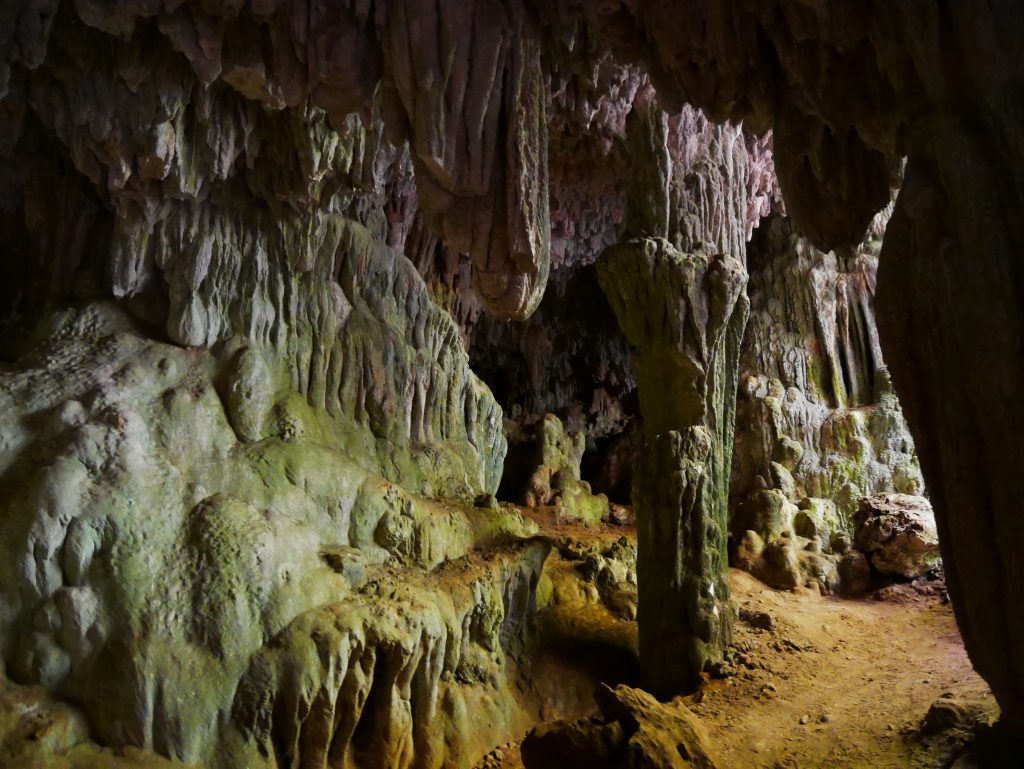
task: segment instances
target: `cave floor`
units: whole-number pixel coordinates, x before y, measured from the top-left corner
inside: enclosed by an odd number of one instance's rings
[[[962,746],[965,735],[955,730],[928,737],[921,735],[921,724],[931,704],[948,693],[970,710],[994,711],[996,707],[986,684],[973,669],[965,651],[949,604],[935,596],[919,595],[911,588],[892,590],[886,600],[843,600],[824,598],[808,590],[795,593],[772,591],[745,573],[733,569],[731,583],[742,616],[760,624],[765,614],[772,619],[772,630],[762,630],[740,619],[735,643],[746,663],[739,674],[712,683],[691,698],[692,708],[710,727],[721,769],[764,767],[853,767],[934,769],[948,764]]]
[[[718,769],[799,769],[839,767],[857,769],[935,769],[952,766],[969,741],[968,720],[993,721],[998,711],[986,683],[973,671],[959,634],[952,610],[941,589],[919,590],[910,585],[894,585],[866,599],[850,600],[821,596],[816,590],[780,591],[767,587],[743,571],[731,570],[732,597],[741,614],[735,632],[731,670],[724,678],[711,680],[683,701],[707,724]],[[933,735],[922,735],[922,722],[932,703],[941,698],[953,699],[969,716],[962,724]],[[595,530],[570,525],[557,526],[541,518],[545,533],[602,540],[625,531],[619,528]],[[517,769],[523,766],[514,743],[479,764],[480,769]]]

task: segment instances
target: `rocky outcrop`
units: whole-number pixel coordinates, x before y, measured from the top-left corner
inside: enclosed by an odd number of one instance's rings
[[[522,757],[526,769],[554,769],[567,766],[586,766],[598,769],[714,769],[716,764],[710,753],[710,741],[706,730],[697,717],[679,700],[663,705],[645,692],[623,685],[612,688],[603,685],[596,696],[603,717],[545,724],[534,729],[522,743]]]
[[[404,1],[382,4],[375,12],[384,65],[383,91],[389,126],[395,139],[407,133],[416,172],[421,208],[454,250],[472,253],[474,285],[484,303],[498,314],[516,318],[529,317],[541,299],[548,276],[550,257],[546,105],[547,96],[541,60],[542,48],[538,24],[522,3],[483,1],[455,9],[433,2]]]
[[[613,672],[621,681],[633,677],[638,652],[637,629],[637,549],[635,540],[623,537],[610,543],[587,544],[567,537],[559,540],[545,567],[538,593],[541,610],[538,623],[543,638],[547,643],[572,649],[589,648],[611,649],[620,653],[619,670]]]
[[[860,500],[855,538],[857,548],[867,554],[874,568],[884,574],[893,574],[912,579],[922,576],[940,564],[939,544],[933,511],[927,499],[901,494],[882,494]]]
[[[822,590],[855,594],[864,593],[870,573],[863,553],[850,553],[859,503],[864,495],[891,492],[922,493],[923,485],[915,449],[881,355],[874,311],[874,290],[880,246],[889,209],[875,219],[864,242],[851,251],[822,253],[796,232],[789,220],[773,216],[756,231],[749,250],[751,317],[743,343],[730,502],[733,562],[775,587],[786,589],[815,582]]]
[[[860,497],[881,492],[921,493],[924,487],[913,443],[881,354],[874,308],[874,291],[879,252],[888,211],[877,216],[865,241],[850,253],[822,253],[793,231],[792,222],[774,216],[757,231],[749,250],[751,318],[743,344],[731,504],[735,509],[764,486],[780,488],[793,503],[807,506],[825,499],[835,504],[851,526]],[[743,529],[734,527],[734,536],[742,536]]]
[[[252,767],[318,764],[365,765],[396,768],[470,765],[522,725],[526,719],[510,691],[504,668],[506,657],[521,660],[532,638],[536,609],[536,587],[549,546],[537,542],[484,561],[479,557],[451,564],[419,579],[387,577],[370,583],[348,602],[323,606],[297,617],[282,634],[252,659],[239,684],[231,709],[227,765]]]
[[[83,713],[67,703],[54,699],[44,688],[18,686],[0,676],[0,765],[7,767],[29,767],[43,769],[172,769],[183,764],[138,749],[102,747],[90,739],[88,722]],[[204,769],[196,764],[190,769]]]
[[[636,432],[637,400],[629,347],[599,286],[594,263],[606,248],[634,234],[664,237],[684,251],[706,248],[745,261],[746,242],[761,217],[778,205],[779,197],[772,166],[770,140],[756,138],[739,126],[714,124],[698,111],[688,108],[673,116],[661,110],[647,79],[637,66],[616,61],[583,34],[571,53],[561,49],[553,77],[549,127],[552,228],[552,266],[547,293],[533,316],[521,323],[483,315],[466,320],[472,366],[493,391],[509,417],[524,425],[553,412],[571,429],[587,435],[588,464],[585,475],[598,491],[618,495],[617,502],[628,502],[628,477],[616,487],[603,481],[617,472],[611,450],[623,433]]]
[[[587,521],[591,523],[598,523],[609,515],[609,503],[606,495],[593,493],[588,482],[581,480],[581,462],[585,446],[584,434],[566,432],[560,420],[554,414],[546,414],[542,419],[530,427],[528,436],[515,444],[503,477],[501,492],[530,507],[553,506],[559,519]]]
[[[635,473],[633,501],[637,511],[640,656],[648,681],[655,691],[670,694],[695,684],[698,674],[721,656],[730,636],[727,569],[728,482],[732,448],[736,383],[739,347],[747,314],[743,266],[728,257],[680,253],[665,240],[637,239],[605,251],[599,262],[600,282],[634,350],[634,364],[644,425],[644,443],[640,466]]]

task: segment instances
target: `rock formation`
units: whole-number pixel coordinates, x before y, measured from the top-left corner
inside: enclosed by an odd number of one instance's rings
[[[741,264],[727,257],[680,253],[664,239],[637,239],[607,250],[598,262],[601,284],[631,344],[644,425],[644,445],[634,477],[633,501],[637,510],[640,655],[650,687],[665,695],[694,685],[700,672],[720,658],[731,634],[726,573],[727,560],[728,490],[731,461],[739,348],[748,312],[744,288],[746,276]]]
[[[412,569],[403,581],[394,610],[411,612],[415,622],[458,636],[465,618],[487,612],[487,634],[507,623],[503,649],[520,642],[543,557],[529,551],[522,561],[507,557],[481,567],[486,592],[470,590],[438,619],[422,617],[419,606],[438,606],[438,597],[420,598],[410,584],[418,570],[431,569],[495,538],[502,530],[529,534],[529,527],[515,516],[441,506],[378,476],[379,455],[368,451],[352,459],[353,436],[360,435],[280,382],[265,386],[251,347],[236,352],[229,345],[220,357],[147,339],[129,318],[101,304],[55,318],[49,339],[15,368],[6,370],[2,392],[6,499],[1,632],[8,673],[20,682],[42,684],[77,700],[86,709],[94,735],[107,745],[137,745],[186,761],[213,761],[215,755],[226,765],[257,766],[255,756],[231,765],[233,738],[226,724],[257,716],[236,700],[254,655],[280,644],[280,655],[297,655],[302,643],[295,635],[309,613],[341,613],[344,633],[390,637],[389,648],[402,641],[402,670],[426,652],[419,631],[370,629],[361,603],[372,602],[380,581],[364,585],[347,559],[371,566],[387,561]],[[246,746],[300,728],[306,716],[238,724]],[[333,679],[339,669],[315,656],[289,657],[289,675]],[[261,702],[268,679],[259,673],[245,695]],[[309,682],[290,684],[285,672],[276,687],[300,686],[301,692],[280,692],[294,702]],[[337,654],[355,643],[340,636],[331,643]],[[432,688],[445,668],[424,668]],[[391,443],[392,461],[401,469],[401,443]],[[496,635],[474,640],[495,654]],[[415,479],[414,465],[400,472],[410,485]],[[228,397],[222,402],[216,384],[223,379]],[[334,739],[333,731],[320,735],[325,747]],[[412,724],[397,721],[393,728],[411,730]]]
[[[939,545],[933,512],[927,499],[901,494],[885,494],[861,499],[855,541],[858,548],[869,555],[872,564],[879,572],[911,578],[920,577],[939,564]]]
[[[867,588],[862,554],[851,553],[857,512],[863,496],[891,492],[921,494],[923,483],[914,446],[881,354],[874,310],[874,290],[881,240],[891,207],[877,215],[864,241],[851,251],[822,253],[796,232],[790,220],[774,215],[757,228],[749,250],[751,317],[743,342],[730,505],[734,562],[775,587],[790,588],[813,582],[825,590],[856,594]]]
[[[708,588],[683,616],[690,677],[726,638],[724,615],[698,629],[725,593],[709,591],[724,560],[726,501],[746,245],[761,217],[786,211],[756,242],[750,267],[754,317],[741,412],[740,484],[770,517],[782,509],[798,537],[823,546],[832,501],[848,512],[855,492],[920,492],[916,455],[931,497],[951,595],[971,658],[993,688],[1010,729],[1024,730],[1024,617],[1017,479],[1024,475],[1020,296],[1024,162],[1019,135],[1024,15],[1011,0],[870,0],[855,4],[799,0],[363,2],[197,2],[20,0],[0,9],[0,322],[1,656],[10,675],[77,699],[97,738],[184,759],[314,764],[329,750],[374,752],[394,737],[393,764],[471,761],[475,748],[427,735],[439,701],[453,723],[475,697],[494,698],[496,742],[516,719],[500,678],[528,620],[538,553],[497,548],[498,535],[528,536],[529,527],[506,507],[467,504],[498,489],[505,450],[501,409],[470,363],[525,423],[553,410],[594,447],[637,425],[636,388],[648,447],[639,471],[640,508],[664,504],[714,522],[706,550],[652,565],[651,590],[685,573]],[[387,734],[331,721],[348,693],[385,717]],[[875,218],[901,179],[877,269],[877,338],[866,306],[874,285]],[[625,262],[600,280],[626,333],[618,333],[598,290],[596,256],[613,244]],[[443,584],[455,561],[480,546],[471,595]],[[790,286],[802,297],[780,315],[817,353],[794,337],[773,342],[774,302]],[[359,619],[380,594],[405,626]],[[912,451],[880,363],[882,348],[915,441]],[[382,654],[381,689],[356,682]],[[658,400],[659,375],[689,397]],[[346,648],[365,631],[388,648]],[[686,309],[693,327],[674,326],[663,313]],[[786,546],[764,543],[779,563],[791,564]],[[572,307],[592,300],[597,322]],[[394,591],[375,588],[391,568]],[[671,482],[644,482],[664,469]]]
[[[648,82],[633,67],[611,66],[602,58],[591,81],[572,77],[554,97],[553,117],[563,115],[552,127],[552,212],[552,268],[547,293],[533,317],[518,324],[482,315],[465,319],[473,369],[487,382],[510,420],[529,425],[546,413],[555,413],[570,429],[587,435],[584,478],[620,503],[628,503],[632,464],[638,455],[639,411],[629,346],[598,283],[595,261],[605,249],[635,234],[665,237],[681,250],[711,249],[745,263],[747,240],[760,218],[779,202],[769,142],[755,138],[740,127],[710,123],[699,111],[687,109],[671,118],[658,109]],[[648,222],[643,212],[652,206],[663,212]]]
[[[522,753],[526,769],[554,769],[567,766],[586,766],[598,769],[715,769],[716,764],[710,753],[710,740],[700,721],[679,701],[664,705],[643,691],[620,685],[614,689],[603,687],[599,692],[598,699],[603,718],[545,724],[533,730],[523,742]]]
[[[885,212],[874,221],[868,236],[851,253],[821,252],[793,231],[791,220],[775,217],[765,221],[755,234],[749,252],[751,316],[744,339],[732,492],[734,508],[764,483],[771,488],[782,466],[792,478],[791,501],[798,504],[804,498],[832,500],[851,524],[860,497],[881,492],[920,494],[924,488],[914,445],[893,390],[878,339],[874,302],[878,255],[887,217]]]
[[[581,520],[596,524],[609,515],[609,502],[604,494],[593,494],[588,482],[581,480],[581,463],[585,446],[584,436],[581,432],[567,433],[561,421],[553,414],[548,414],[530,428],[532,440],[523,440],[506,464],[501,491],[528,506],[554,506],[558,518]]]

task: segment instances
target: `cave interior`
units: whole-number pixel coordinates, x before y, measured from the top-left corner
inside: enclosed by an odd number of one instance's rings
[[[560,769],[1020,768],[1024,747],[1024,527],[1018,484],[1024,473],[1024,259],[1024,11],[1017,0],[225,0],[10,0],[0,17],[0,767],[46,769]]]

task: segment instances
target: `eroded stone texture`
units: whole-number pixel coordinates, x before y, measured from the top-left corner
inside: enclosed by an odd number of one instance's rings
[[[843,554],[851,543],[858,506],[863,496],[884,492],[921,493],[924,487],[914,446],[882,357],[875,318],[874,297],[878,256],[890,207],[876,217],[865,241],[853,249],[822,253],[794,231],[789,220],[773,216],[755,234],[749,252],[751,316],[743,342],[731,494],[731,532],[734,562],[774,586],[787,588],[813,581],[823,588],[859,592],[843,585]]]
[[[680,253],[665,240],[649,238],[630,241],[605,251],[598,264],[601,284],[632,346],[645,436],[640,467],[634,477],[633,501],[637,510],[640,653],[642,666],[654,691],[668,695],[695,684],[699,673],[721,656],[731,631],[726,578],[729,470],[731,463],[738,356],[748,305],[743,289],[747,278],[741,264],[728,257]]]
[[[544,724],[528,734],[522,745],[523,762],[527,769],[554,769],[566,766],[586,766],[598,769],[714,769],[716,765],[711,753],[711,740],[700,720],[679,700],[664,705],[643,691],[622,685],[612,688],[602,685],[596,696],[603,717]]]
[[[556,121],[551,125],[552,269],[547,295],[534,315],[522,324],[481,316],[468,322],[471,362],[516,423],[530,423],[549,411],[557,414],[571,429],[585,432],[588,443],[587,479],[621,502],[628,502],[629,468],[636,456],[628,437],[640,430],[630,349],[598,284],[594,261],[603,250],[631,234],[665,237],[682,250],[711,249],[745,263],[747,241],[761,217],[780,205],[769,140],[755,138],[738,126],[712,124],[701,112],[687,107],[677,116],[667,116],[659,106],[647,80],[628,66],[612,67],[602,58],[592,82],[580,77],[568,78],[553,98],[549,112]]]
[[[498,312],[527,313],[535,299],[545,265],[543,182],[546,114],[535,94],[548,75],[585,71],[602,56],[649,74],[661,105],[676,114],[690,101],[712,117],[775,133],[779,177],[797,227],[824,249],[857,243],[875,211],[884,205],[897,158],[909,155],[906,177],[887,236],[879,274],[879,330],[930,483],[954,605],[972,658],[991,684],[1011,725],[1024,725],[1024,612],[1012,611],[1022,590],[1017,480],[1024,474],[1018,443],[1024,424],[1019,398],[1021,333],[1020,270],[1023,155],[1019,138],[1024,15],[1013,1],[928,3],[912,0],[824,3],[790,0],[580,3],[569,0],[528,7],[514,1],[436,6],[429,3],[159,3],[125,0],[116,4],[39,2],[7,4],[0,27],[0,152],[6,173],[0,188],[5,352],[12,356],[34,346],[28,323],[58,306],[112,295],[178,343],[210,345],[271,330],[282,358],[290,359],[294,307],[335,310],[334,291],[297,291],[279,302],[231,293],[285,286],[330,255],[335,215],[355,222],[395,249],[417,240],[417,229],[432,224],[460,238],[479,233],[470,262],[485,265],[488,299]],[[620,131],[629,112],[618,98],[593,98],[583,89],[576,114]],[[409,207],[411,167],[423,165],[421,199],[438,192],[430,218]],[[427,62],[397,63],[402,35],[417,35]],[[61,599],[71,615],[87,616],[89,603],[80,596]],[[412,150],[385,141],[382,120],[391,138],[410,137]],[[616,81],[632,103],[633,75]],[[444,23],[415,26],[416,16]],[[404,25],[387,13],[405,11]]]
[[[933,511],[927,499],[903,494],[884,494],[862,498],[858,511],[855,543],[858,548],[869,555],[872,564],[879,572],[913,578],[922,576],[939,564],[939,544]]]
[[[516,706],[502,674],[506,656],[520,659],[530,641],[536,614],[536,587],[549,545],[536,542],[489,563],[457,562],[419,580],[382,580],[370,584],[350,602],[327,605],[297,617],[281,635],[251,660],[232,703],[230,735],[226,741],[233,765],[252,767],[290,765],[352,765],[402,769],[470,764],[525,721],[525,715]],[[378,610],[383,600],[392,608],[388,613]]]
[[[878,215],[868,237],[853,251],[823,253],[794,232],[790,221],[773,217],[759,229],[752,243],[749,260],[751,315],[743,345],[733,481],[734,503],[742,502],[762,480],[774,486],[774,463],[781,464],[793,479],[792,502],[808,497],[832,499],[851,522],[861,496],[886,491],[920,494],[924,487],[912,438],[907,428],[882,355],[875,316],[875,290],[878,256],[889,210]]]
[[[561,421],[554,414],[548,414],[527,429],[526,434],[513,447],[499,492],[516,499],[526,506],[554,506],[556,514],[560,520],[581,520],[596,524],[609,515],[609,499],[603,494],[594,495],[588,482],[581,480],[581,462],[585,446],[585,439],[583,433],[566,431]]]
[[[382,603],[365,571],[386,562],[405,571],[402,580],[411,595],[383,602],[399,616],[431,628],[430,645],[400,622],[381,634],[399,644],[414,665],[476,613],[484,627],[460,649],[485,644],[484,658],[494,659],[499,628],[504,649],[520,648],[532,610],[529,603],[543,557],[537,552],[485,560],[466,574],[464,590],[413,587],[423,573],[502,536],[528,536],[532,528],[509,510],[482,510],[430,501],[374,473],[384,457],[412,481],[416,471],[397,446],[355,452],[363,431],[312,405],[285,381],[277,380],[269,400],[262,387],[217,387],[263,379],[249,349],[202,352],[151,340],[128,316],[110,306],[94,305],[55,316],[45,342],[5,372],[0,388],[4,535],[0,565],[0,648],[8,674],[21,683],[37,684],[76,700],[87,714],[93,738],[104,744],[143,747],[183,761],[230,767],[258,766],[253,741],[269,745],[307,718],[305,711],[277,711],[272,722],[244,720],[277,690],[301,703],[308,682],[335,674],[320,658],[301,655],[302,644],[286,633],[307,612],[339,613],[347,628],[325,642],[335,655],[347,655],[347,633],[359,633],[365,649],[379,642],[364,621],[397,622],[387,611],[366,613],[358,606]],[[275,650],[292,661],[279,684],[257,676],[246,686],[248,711],[237,716],[233,697],[255,657]],[[502,738],[516,716],[510,694],[481,693],[496,715],[494,739]],[[377,713],[377,728],[407,733],[427,715],[404,716],[399,702],[391,720]],[[262,414],[260,437],[243,443],[236,433],[250,415]],[[338,555],[353,550],[365,570],[362,578]],[[443,619],[423,607],[440,607],[442,593],[453,602]],[[432,748],[423,765],[440,765],[445,751]],[[320,751],[312,735],[299,761]],[[281,742],[258,761],[294,749]],[[421,675],[434,680],[446,669],[427,666]],[[227,725],[229,715],[244,733],[236,741]],[[484,753],[489,743],[464,747]],[[438,458],[449,468],[458,458]]]
[[[434,221],[453,249],[473,254],[473,285],[487,307],[506,317],[529,317],[542,297],[550,265],[550,223],[548,200],[546,97],[539,29],[523,3],[485,0],[455,7],[433,0],[403,0],[378,5],[376,15],[385,62],[384,94],[389,108],[388,124],[395,137],[406,126],[421,191],[419,201],[428,220]]]

